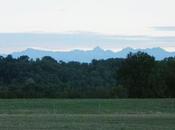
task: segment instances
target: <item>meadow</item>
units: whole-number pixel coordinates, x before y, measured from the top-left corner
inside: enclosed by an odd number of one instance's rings
[[[175,129],[175,99],[0,99],[0,130],[171,130]]]

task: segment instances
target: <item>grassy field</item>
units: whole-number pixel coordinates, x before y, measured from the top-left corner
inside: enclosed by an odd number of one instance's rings
[[[54,99],[17,99],[13,100],[1,99],[0,102],[0,130],[175,130],[175,99],[131,99],[127,100],[123,99],[106,100],[100,99],[86,99],[82,100],[76,99],[72,100]]]

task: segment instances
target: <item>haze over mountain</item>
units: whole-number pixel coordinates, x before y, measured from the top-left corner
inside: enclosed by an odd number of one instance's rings
[[[38,0],[40,1],[32,0],[28,1],[20,0],[2,0],[0,3],[0,12],[1,16],[0,27],[0,54],[9,54],[17,51],[13,56],[19,56],[23,54],[29,55],[32,58],[41,57],[47,55],[51,56],[58,60],[71,61],[71,60],[88,62],[92,59],[104,59],[114,57],[125,57],[130,50],[134,52],[141,49],[131,49],[134,48],[152,48],[154,49],[145,49],[143,50],[156,57],[156,59],[161,59],[165,57],[174,55],[174,53],[166,52],[169,51],[175,50],[175,15],[173,14],[174,10],[175,0],[140,0],[142,1],[134,0],[86,0],[88,1],[76,0],[72,1],[68,0]],[[56,52],[31,49],[32,48],[46,48],[49,50],[73,50],[69,52]],[[101,48],[97,48],[93,50],[86,51],[73,49],[79,48],[87,50],[97,46],[108,49],[113,51],[105,51]],[[122,51],[116,52],[111,52],[123,48],[125,48]],[[164,51],[160,48],[166,49]],[[26,51],[19,52],[19,51],[24,50]],[[161,47],[159,48],[153,48],[154,47]],[[128,46],[133,48],[127,48]]]
[[[153,56],[157,59],[155,60],[160,60],[166,57],[175,56],[175,52],[169,52],[163,49],[158,47],[156,48],[138,49],[129,48],[125,48],[120,51],[116,52],[109,50],[105,50],[99,47],[93,48],[95,49],[84,51],[85,50],[80,50],[64,51],[58,51],[56,52],[52,51],[48,51],[35,49],[29,48],[25,50],[20,52],[16,52],[12,53],[12,56],[16,58],[22,56],[22,55],[26,55],[33,59],[40,58],[41,58],[45,56],[50,56],[59,61],[61,60],[67,62],[72,61],[87,62],[91,62],[92,59],[100,59],[117,58],[125,58],[129,52],[136,52],[140,51],[148,53],[148,54]]]

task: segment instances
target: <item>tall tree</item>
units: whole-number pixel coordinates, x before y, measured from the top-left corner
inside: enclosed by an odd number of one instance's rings
[[[120,81],[121,85],[127,88],[128,90],[128,96],[132,98],[138,98],[149,97],[149,93],[153,90],[152,89],[149,85],[149,79],[150,75],[152,72],[155,64],[155,60],[154,57],[150,56],[146,53],[142,52],[138,52],[136,53],[132,53],[128,54],[127,58],[125,59],[121,65],[119,70],[118,71],[118,78]]]

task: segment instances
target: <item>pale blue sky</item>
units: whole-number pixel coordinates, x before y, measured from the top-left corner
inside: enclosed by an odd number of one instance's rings
[[[98,45],[106,49],[110,49],[117,50],[127,46],[136,48],[141,47],[155,47],[159,46],[169,50],[175,50],[175,16],[174,14],[175,10],[174,6],[175,4],[175,0],[0,0],[0,52],[5,53],[21,50],[30,47],[41,48],[45,48],[53,50],[69,50],[75,48],[79,48],[88,49]],[[142,41],[134,43],[133,40],[129,41],[125,39],[127,35],[132,36],[138,36],[137,40],[142,36],[147,37],[149,42]],[[72,39],[67,38],[73,41],[64,42],[68,40],[59,37],[63,35],[68,35],[64,38],[77,35],[77,32],[80,32],[78,36]],[[12,35],[12,33],[34,33],[32,37],[29,35],[25,35],[22,37],[16,34]],[[43,36],[46,36],[46,34],[53,35],[53,39],[47,37],[47,43],[42,40]],[[111,36],[120,37],[120,40],[112,39],[111,41]],[[4,38],[2,33],[11,33]],[[92,32],[89,40],[89,34],[86,32]],[[56,38],[55,34],[59,34],[58,39]],[[163,42],[160,37],[164,37]],[[105,38],[100,37],[105,35]],[[43,35],[39,37],[40,33]],[[38,34],[35,37],[34,34]],[[96,34],[98,34],[98,39],[96,35]],[[103,40],[107,38],[109,40]]]

